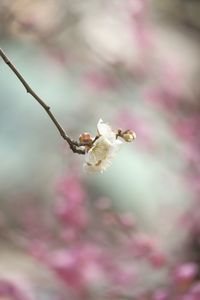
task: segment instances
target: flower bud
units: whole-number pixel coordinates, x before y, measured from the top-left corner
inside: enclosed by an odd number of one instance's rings
[[[92,143],[93,140],[90,134],[86,132],[87,133],[82,133],[79,138],[80,143],[87,145]]]
[[[136,140],[136,136],[135,132],[129,130],[127,131],[122,134],[122,138],[127,142],[132,142],[135,138]]]

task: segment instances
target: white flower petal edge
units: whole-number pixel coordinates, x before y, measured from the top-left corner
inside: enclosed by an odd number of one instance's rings
[[[123,142],[117,139],[116,138],[116,134],[111,128],[108,124],[104,123],[102,119],[100,119],[97,125],[98,135],[99,133],[99,138],[95,141],[93,145],[85,155],[85,159],[86,163],[84,165],[84,170],[88,172],[101,172],[101,173],[107,169],[111,164],[111,162],[119,148],[119,147],[122,143]]]
[[[112,143],[116,141],[116,134],[108,124],[104,123],[102,119],[101,118],[98,122],[97,126],[97,130],[100,136],[104,136],[102,137],[106,138]]]

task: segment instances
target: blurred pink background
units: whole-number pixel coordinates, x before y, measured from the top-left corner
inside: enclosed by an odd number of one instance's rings
[[[97,122],[101,118],[114,128],[129,129],[136,132],[137,138],[132,144],[124,144],[108,170],[102,174],[88,174],[83,171],[84,156],[73,154],[40,105],[31,97],[5,63],[0,60],[0,235],[0,300],[45,299],[56,300],[81,299],[192,300],[200,300],[200,247],[199,243],[200,217],[199,186],[200,166],[200,144],[199,135],[200,115],[199,96],[200,5],[198,1],[176,0],[172,1],[142,0],[109,1],[101,0],[36,0],[0,0],[0,46],[14,63],[30,85],[49,106],[71,138],[78,140],[80,133],[88,132],[95,136]]]

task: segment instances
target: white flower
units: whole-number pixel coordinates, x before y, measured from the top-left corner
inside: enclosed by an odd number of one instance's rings
[[[99,136],[88,151],[85,156],[85,159],[86,163],[84,164],[84,168],[86,171],[93,172],[101,172],[101,173],[105,170],[111,165],[111,161],[115,155],[119,148],[120,144],[122,144],[122,141],[121,141],[116,138],[116,134],[111,128],[108,124],[104,123],[102,119],[101,118],[98,122],[97,127],[98,134]]]

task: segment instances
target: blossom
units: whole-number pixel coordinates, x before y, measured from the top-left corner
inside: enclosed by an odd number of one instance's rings
[[[98,122],[97,126],[98,136],[97,138],[92,145],[92,147],[88,149],[86,153],[85,158],[86,163],[84,164],[84,168],[86,171],[93,172],[101,172],[101,173],[105,170],[111,165],[111,161],[115,155],[119,148],[119,147],[122,143],[122,141],[117,139],[117,135],[116,134],[111,128],[108,124],[104,123],[102,119],[101,118]]]
[[[176,267],[174,274],[174,279],[177,285],[184,287],[190,285],[190,284],[194,279],[196,276],[198,272],[198,267],[196,263],[192,262],[188,262]]]

